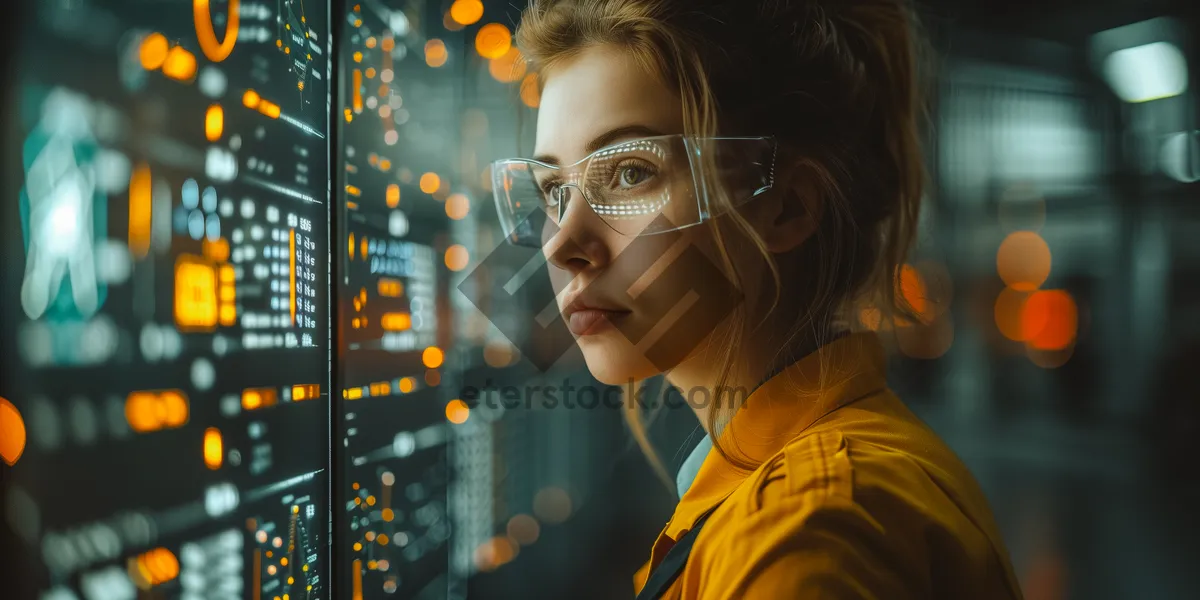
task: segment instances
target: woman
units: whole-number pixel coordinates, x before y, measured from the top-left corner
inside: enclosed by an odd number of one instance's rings
[[[914,237],[923,183],[918,131],[917,39],[908,10],[899,0],[532,0],[519,25],[516,42],[540,77],[535,157],[494,163],[496,203],[510,242],[543,248],[562,314],[596,379],[615,386],[661,374],[686,397],[708,435],[678,480],[681,500],[634,581],[641,597],[725,599],[730,598],[1019,598],[1021,593],[984,496],[956,456],[889,391],[885,382],[882,345],[874,333],[851,328],[864,305],[895,319],[916,318],[892,283]],[[642,403],[626,398],[631,429],[664,477],[638,419]]]

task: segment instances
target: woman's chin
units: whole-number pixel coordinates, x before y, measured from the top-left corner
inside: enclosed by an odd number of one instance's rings
[[[632,381],[647,379],[662,373],[637,350],[624,340],[619,344],[608,341],[601,341],[593,338],[585,341],[581,340],[580,347],[590,373],[599,382],[606,385],[627,385]]]

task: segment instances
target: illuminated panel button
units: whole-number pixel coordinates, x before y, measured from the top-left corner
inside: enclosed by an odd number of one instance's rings
[[[384,330],[391,331],[402,331],[410,329],[411,325],[411,318],[408,313],[398,312],[393,312],[382,315],[380,323]]]
[[[177,428],[185,424],[189,417],[189,408],[187,396],[181,390],[166,390],[164,391],[136,391],[129,394],[125,407],[126,418],[132,430],[139,433],[147,433],[167,428]]]
[[[203,443],[203,455],[206,466],[210,469],[215,470],[221,467],[223,460],[223,441],[221,433],[217,428],[208,428],[205,432]]]
[[[174,304],[176,323],[181,331],[211,331],[216,325],[218,320],[217,279],[216,269],[211,264],[196,256],[181,255],[176,262],[175,300]]]
[[[147,590],[154,586],[160,585],[178,577],[180,565],[178,560],[173,553],[164,548],[157,548],[129,560],[128,565],[128,570],[130,578],[140,589]]]
[[[145,163],[140,163],[132,170],[129,187],[129,240],[128,245],[133,256],[138,259],[145,258],[149,252],[151,237],[152,209],[152,183],[150,167]]]
[[[300,401],[317,398],[320,394],[320,388],[318,384],[308,384],[304,385],[294,385],[292,388],[292,401]]]
[[[277,403],[277,391],[273,388],[248,388],[243,391],[242,398],[242,407],[246,410],[254,410],[271,406]]]

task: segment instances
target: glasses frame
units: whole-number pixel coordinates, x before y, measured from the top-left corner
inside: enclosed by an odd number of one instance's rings
[[[778,140],[773,136],[690,136],[682,134],[659,135],[620,141],[596,150],[576,162],[564,166],[551,164],[531,158],[507,158],[491,162],[492,176],[492,194],[498,216],[513,213],[507,208],[508,200],[502,176],[508,166],[517,164],[558,171],[586,173],[592,160],[597,156],[635,143],[674,138],[681,138],[686,151],[696,197],[698,216],[696,222],[647,233],[627,234],[620,231],[599,214],[597,206],[603,204],[595,202],[579,182],[580,176],[566,177],[554,195],[561,196],[563,191],[573,186],[592,211],[611,229],[624,236],[633,237],[657,235],[685,229],[702,224],[725,213],[713,210],[709,187],[702,171],[703,148],[709,144],[727,141],[762,142],[769,144],[771,156],[769,165],[753,163],[743,166],[747,170],[754,168],[764,168],[765,183],[745,197],[731,201],[728,206],[720,208],[733,209],[744,205],[774,188],[779,149]],[[564,217],[567,204],[566,198],[558,198],[559,224]],[[505,236],[512,245],[526,245],[515,241],[515,234],[506,232]]]

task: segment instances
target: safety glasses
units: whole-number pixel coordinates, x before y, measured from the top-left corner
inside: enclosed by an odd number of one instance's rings
[[[618,233],[628,236],[654,235],[698,225],[767,192],[773,187],[777,145],[773,137],[696,137],[669,135],[624,141],[599,150],[573,164],[561,166],[530,159],[504,159],[492,163],[493,191],[499,219],[510,244],[540,248],[580,209],[568,210],[574,199],[581,198],[601,220]]]

